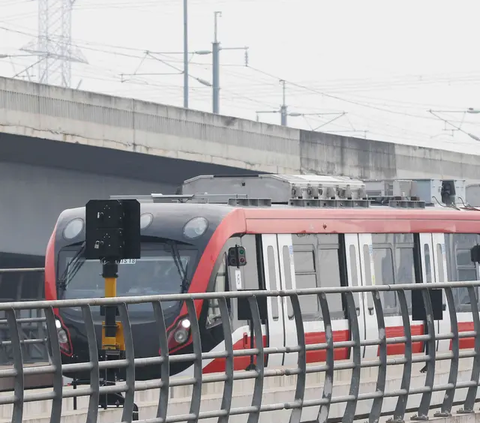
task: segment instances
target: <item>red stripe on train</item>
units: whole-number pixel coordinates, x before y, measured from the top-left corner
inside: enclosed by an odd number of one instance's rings
[[[224,373],[226,368],[226,358],[219,358],[215,359],[204,368],[203,373]],[[251,356],[243,356],[241,357],[234,357],[234,370],[236,371],[245,370],[251,361]],[[238,341],[233,345],[233,351],[237,350],[250,349],[250,336],[244,334],[244,337]],[[265,334],[263,337],[263,344],[265,348],[267,345],[267,337]],[[256,365],[257,362],[257,357],[254,355],[253,360]],[[267,359],[267,355],[265,355],[265,363]],[[254,349],[256,345],[254,341]]]
[[[220,359],[215,359],[204,368],[203,372],[208,373],[225,372],[226,358],[218,358]],[[306,356],[307,363],[311,363],[326,362],[326,349],[321,350],[307,351]],[[305,333],[305,340],[307,345],[326,343],[326,337],[324,332]],[[244,357],[234,357],[234,371],[245,370],[250,363],[251,359],[248,355]],[[235,350],[250,349],[250,337],[247,335],[237,342],[233,345],[234,352]],[[343,348],[335,348],[334,353],[334,360],[344,360],[349,358],[349,348]],[[335,331],[333,335],[334,341],[335,342],[349,341],[350,335],[348,330],[342,331]],[[263,341],[264,347],[267,347],[267,338],[264,334]],[[266,361],[268,358],[268,354],[265,355]],[[256,363],[256,357],[254,357],[254,363]]]
[[[474,337],[469,337],[471,338],[461,338],[459,341],[459,348],[462,349],[473,349],[475,341]],[[474,331],[474,323],[472,322],[458,322],[458,332],[467,332]],[[451,339],[449,349],[452,350],[453,341]]]
[[[307,351],[306,356],[307,363],[321,363],[326,361],[326,349],[321,350]],[[305,334],[305,340],[307,345],[326,343],[326,339],[325,332],[311,332]],[[225,372],[225,358],[214,360],[204,368],[204,373]],[[405,331],[402,325],[397,327],[386,327],[386,334],[387,339],[396,338],[405,336]],[[405,343],[387,345],[387,355],[403,355],[405,352]],[[250,357],[235,357],[234,362],[234,371],[245,370],[250,363]],[[334,342],[341,342],[350,340],[350,334],[349,330],[343,330],[333,332]],[[250,349],[250,337],[245,334],[243,338],[235,343],[233,347],[234,350]],[[349,348],[334,348],[334,360],[345,360],[349,358]],[[460,349],[474,349],[474,337],[460,339]],[[457,324],[459,332],[474,331],[473,322],[461,322]],[[411,330],[412,336],[419,336],[424,334],[424,329],[423,325],[412,325]],[[412,344],[412,352],[415,354],[422,353],[423,349],[423,342],[419,341]],[[264,347],[267,347],[267,338],[264,334],[263,341]],[[450,350],[452,347],[452,342],[450,342]],[[256,356],[253,361],[256,363]]]
[[[403,326],[396,327],[386,327],[386,339],[392,338],[403,337],[405,336],[405,331]],[[405,343],[399,343],[397,344],[391,344],[387,345],[387,355],[403,355],[405,352]],[[424,334],[424,329],[423,325],[415,325],[411,326],[411,336],[419,336]],[[415,355],[415,353],[421,353],[423,350],[423,342],[419,341],[412,343],[412,351]],[[377,354],[379,356],[379,348]]]
[[[312,363],[325,362],[326,360],[327,351],[324,349],[320,349],[322,350],[307,351],[306,356],[306,363]],[[309,333],[305,333],[305,337],[306,345],[319,344],[326,342],[326,337],[325,332],[313,332]],[[350,330],[342,330],[340,331],[333,331],[333,342],[342,342],[350,340]],[[344,360],[349,358],[349,348],[345,347],[341,348],[334,348],[334,360]]]

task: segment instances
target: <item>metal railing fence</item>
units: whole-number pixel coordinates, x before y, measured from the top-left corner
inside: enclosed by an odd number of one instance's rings
[[[15,269],[0,269],[0,303],[7,302],[17,302],[44,299],[44,268],[17,268]],[[27,310],[17,309],[16,316],[22,342],[23,363],[28,364],[43,362],[48,362],[49,358],[44,327],[45,318],[41,309],[31,309]],[[13,363],[14,356],[14,352],[9,336],[9,330],[5,312],[0,310],[0,366],[8,365]]]
[[[85,421],[96,422],[99,415],[99,399],[101,394],[123,393],[125,397],[121,421],[131,423],[135,405],[135,395],[142,391],[160,389],[155,415],[140,421],[154,423],[208,420],[224,423],[242,416],[250,423],[261,422],[264,413],[284,410],[291,423],[301,422],[306,407],[318,407],[317,422],[331,421],[331,409],[341,403],[345,413],[337,418],[343,421],[352,421],[359,416],[358,403],[369,400],[368,421],[377,422],[385,413],[398,423],[406,418],[408,398],[416,395],[421,397],[416,411],[417,419],[425,419],[436,405],[440,410],[437,415],[449,415],[458,399],[454,398],[461,389],[466,390],[465,398],[460,399],[463,412],[473,412],[480,375],[480,322],[476,290],[480,282],[470,282],[306,289],[291,291],[251,291],[127,297],[108,299],[89,299],[0,303],[0,311],[5,314],[10,333],[14,361],[12,369],[0,370],[0,377],[15,377],[14,392],[0,397],[0,404],[13,404],[12,423],[22,423],[25,402],[52,400],[50,423],[61,422],[63,399],[85,396],[89,398]],[[288,297],[292,304],[296,331],[296,345],[283,348],[264,346],[259,299],[265,297]],[[87,362],[63,365],[57,335],[54,308],[77,307],[81,309],[91,357]],[[19,310],[43,310],[51,354],[49,366],[25,368],[20,331],[20,319],[16,316]],[[115,361],[99,361],[92,307],[118,304],[119,318],[124,328],[126,357]],[[161,351],[156,357],[136,358],[128,305],[150,303],[153,308],[157,331],[151,336],[157,336]],[[174,355],[168,353],[167,327],[162,304],[167,301],[183,301],[186,305],[191,326],[193,349],[191,353]],[[198,300],[218,299],[225,342],[224,351],[203,351],[197,312]],[[245,298],[248,302],[253,322],[254,348],[234,350],[229,310],[227,303],[228,298]],[[326,342],[307,345],[300,301],[304,295],[317,295],[320,305]],[[404,335],[387,339],[381,292],[396,292],[401,312]],[[376,317],[376,339],[362,340],[355,295],[362,292],[372,296]],[[349,340],[335,341],[328,297],[339,293],[344,295],[350,334]],[[427,335],[412,335],[406,292],[422,290],[426,316]],[[296,377],[291,401],[265,403],[267,378]],[[453,290],[465,287],[469,292],[473,330],[460,333],[455,310]],[[436,335],[433,309],[429,293],[430,289],[441,289],[446,297],[450,332]],[[53,374],[53,390],[46,392],[26,392],[24,388],[25,375],[47,373]],[[202,411],[202,388],[216,381],[222,384],[221,406],[212,410]],[[180,414],[169,414],[171,390],[182,386],[191,387],[187,411]],[[90,385],[76,389],[65,389],[61,374],[73,370],[90,372]],[[234,393],[234,382],[253,380],[253,392],[250,406],[238,405]],[[296,367],[269,368],[265,363],[265,355],[297,353]],[[126,379],[111,386],[101,386],[100,371],[111,367],[126,368]],[[160,379],[141,381],[135,380],[136,367],[157,364],[161,369]],[[193,362],[193,376],[180,378],[170,376],[170,365],[182,362]],[[308,375],[322,373],[323,381],[316,386],[323,393],[309,400],[306,396]],[[217,358],[225,358],[225,372],[206,374],[202,371],[203,361]],[[256,369],[239,371],[234,370],[234,358],[252,355],[256,357]],[[333,395],[337,373],[346,370],[350,372],[349,385],[341,395]],[[388,389],[387,370],[401,365],[401,380],[399,389]],[[374,389],[366,392],[361,388],[362,372],[375,368]],[[423,384],[413,383],[413,365],[425,362],[426,368]],[[447,380],[439,383],[435,378],[437,365],[445,361],[450,363]],[[403,357],[388,357],[387,345],[400,344],[406,346]],[[307,365],[307,352],[326,351],[325,361]],[[378,357],[366,360],[361,355],[364,346],[378,346]],[[461,378],[459,363],[465,359],[474,359],[466,378]],[[339,348],[350,348],[350,359],[336,361],[334,351]],[[451,340],[451,351],[436,352],[436,341]],[[412,347],[414,342],[426,342],[428,354],[415,354]],[[461,338],[474,338],[474,349],[460,351]],[[383,406],[387,400],[395,400],[395,406],[388,409]],[[431,402],[436,393],[443,393],[441,401]]]

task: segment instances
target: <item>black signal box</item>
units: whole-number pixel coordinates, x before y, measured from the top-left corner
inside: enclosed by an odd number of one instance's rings
[[[418,290],[412,290],[412,321],[426,321],[426,305],[425,307],[422,291]],[[429,289],[428,291],[430,298],[433,314],[433,320],[443,320],[443,295],[441,289]]]
[[[114,260],[131,259],[140,258],[141,254],[140,243],[140,203],[136,200],[90,200],[86,206],[86,238],[85,255],[86,259]]]
[[[239,267],[244,266],[247,264],[246,255],[246,251],[244,247],[242,246],[237,245],[234,247],[229,248],[228,253],[228,266],[235,267]]]

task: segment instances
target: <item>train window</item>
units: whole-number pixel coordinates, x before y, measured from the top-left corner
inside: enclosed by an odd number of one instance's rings
[[[440,282],[444,282],[446,281],[445,277],[443,259],[443,253],[442,244],[437,243],[437,258],[438,256],[437,263],[437,271],[438,277],[437,275],[438,280],[436,281]]]
[[[408,233],[404,234],[372,234],[375,280],[377,284],[394,284],[415,283],[414,236],[413,234]],[[384,292],[381,295],[385,315],[396,315],[400,314],[400,309],[395,292]],[[407,295],[407,306],[411,311],[411,297]]]
[[[356,248],[354,245],[350,245],[349,251],[351,267],[352,279],[352,286],[357,286],[359,285],[358,278],[358,269],[357,271],[358,266],[357,259]]]
[[[374,248],[374,252],[373,256],[374,260],[375,274],[376,283],[386,285],[395,284],[394,278],[393,257],[392,250],[389,248]],[[396,294],[393,292],[382,292],[381,295],[385,314],[393,314],[397,307]]]
[[[226,264],[226,254],[223,254],[223,259],[222,257],[221,263],[216,275],[213,290],[215,292],[225,292],[229,290],[228,283],[228,276]],[[221,318],[222,318],[218,299],[210,299],[209,302],[207,314],[206,324],[206,328],[208,329],[217,325],[221,322]],[[227,299],[227,304],[229,307],[230,303]]]
[[[299,251],[295,252],[294,257],[294,262],[295,268],[298,273],[315,273],[315,256],[314,252],[313,248],[309,251]]]
[[[424,252],[425,262],[426,282],[431,284],[432,280],[432,276],[431,261],[429,244],[424,244]]]
[[[272,246],[270,245],[267,250],[268,262],[268,266],[270,281],[270,286],[273,291],[277,290],[279,288],[277,283],[275,263],[275,252]],[[278,320],[279,316],[278,303],[278,297],[271,297],[272,311],[272,316],[273,320]]]
[[[413,247],[408,247],[396,246],[395,253],[396,267],[395,282],[401,284],[405,284],[414,283],[416,278],[415,277],[414,251]]]
[[[248,289],[256,290],[263,287],[259,276],[262,272],[259,269],[257,253],[257,241],[255,235],[243,235],[240,239],[240,244],[245,247],[247,259],[247,265],[242,268],[243,274],[243,289],[250,290]]]
[[[357,257],[357,247],[354,245],[350,245],[349,250],[350,261],[351,275],[351,286],[358,286],[360,285],[358,268],[359,270],[359,265]],[[360,293],[355,293],[353,294],[355,305],[356,307],[360,307],[359,300],[360,302]]]
[[[315,261],[315,253],[313,243],[307,244],[306,241],[310,240],[311,243],[312,241],[309,236],[293,236],[294,250],[294,261],[296,285],[297,289],[303,289],[314,288],[318,286],[317,281],[317,277]],[[299,298],[303,318],[306,320],[318,320],[321,316],[318,299],[316,295],[301,295]],[[299,245],[294,243],[299,241],[303,242]]]
[[[364,244],[363,247],[363,255],[365,266],[365,271],[366,285],[368,286],[372,285],[372,276],[371,265],[370,252],[370,248],[368,244]],[[373,308],[374,304],[372,294],[371,292],[370,292],[366,294],[367,296],[367,305],[369,308]]]
[[[457,265],[460,266],[471,266],[472,263],[471,258],[471,254],[470,249],[457,249],[457,255],[456,253],[457,261]]]
[[[318,259],[319,263],[319,278],[321,287],[337,287],[341,286],[341,280],[340,257],[339,259],[340,250],[338,246],[335,248],[324,248],[320,247],[318,251],[319,251]],[[332,319],[345,319],[346,317],[344,310],[341,294],[328,294],[327,298]]]
[[[342,285],[341,269],[340,262],[340,253],[339,236],[335,234],[292,234],[294,253],[294,259],[296,286],[299,289],[321,287],[338,287]],[[303,319],[307,321],[322,320],[322,315],[317,295],[299,296]],[[341,294],[327,294],[327,300],[329,305],[329,309],[332,319],[345,319],[345,314]]]
[[[284,246],[282,250],[285,279],[285,285],[287,290],[292,290],[292,282],[290,258],[290,252],[288,246]],[[289,319],[293,319],[294,317],[293,308],[291,298],[287,298],[287,311]]]
[[[445,234],[446,251],[447,259],[447,273],[449,281],[470,281],[478,279],[478,266],[470,260],[470,248],[480,243],[480,236],[476,234]],[[470,305],[470,300],[467,288],[455,288],[453,292],[456,310],[458,312],[467,312],[471,311]],[[478,299],[478,289],[475,288],[476,293]]]
[[[262,254],[262,250],[257,246],[261,245],[261,235],[244,234],[231,237],[224,246],[224,251],[228,251],[228,248],[238,245],[245,247],[246,252],[247,264],[239,268],[227,266],[227,273],[230,290],[253,290],[264,289],[264,275]],[[248,324],[248,322],[237,320],[237,300],[233,297],[230,302],[231,308],[232,329],[235,330]],[[239,271],[241,278],[237,280],[236,275]]]

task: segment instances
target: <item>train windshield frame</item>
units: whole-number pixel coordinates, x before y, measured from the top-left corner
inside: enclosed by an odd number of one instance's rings
[[[187,292],[195,270],[198,264],[200,253],[199,249],[192,245],[170,240],[159,240],[155,241],[142,242],[140,259],[122,260],[119,264],[117,284],[117,297],[176,294]],[[102,276],[102,266],[99,260],[85,260],[83,254],[79,254],[82,245],[63,247],[58,254],[57,279],[57,294],[59,299],[104,298],[104,280]],[[129,304],[129,311],[148,312],[152,310],[151,304]],[[161,302],[165,310],[175,308],[180,304],[177,300],[170,302]]]

